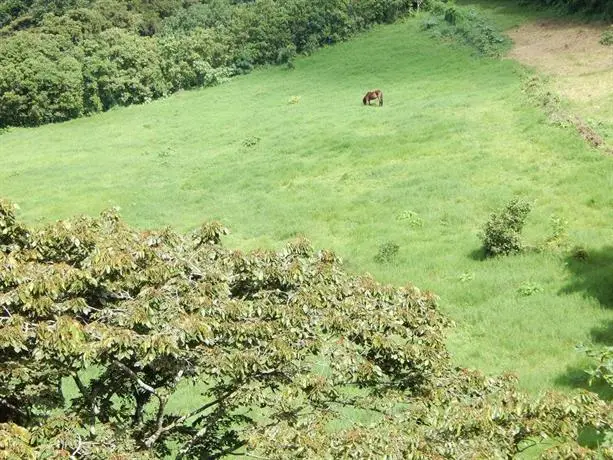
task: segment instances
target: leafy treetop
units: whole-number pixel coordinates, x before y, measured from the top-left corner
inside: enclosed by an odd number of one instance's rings
[[[309,242],[299,238],[277,252],[259,250],[248,254],[223,248],[221,238],[228,231],[218,223],[209,223],[185,237],[170,230],[142,232],[128,227],[113,210],[94,218],[82,217],[32,229],[16,220],[13,204],[0,200],[0,458],[155,458],[170,454],[180,458],[217,458],[236,453],[268,458],[460,458],[506,458],[547,436],[561,441],[548,457],[594,458],[601,453],[580,446],[576,441],[584,426],[607,431],[613,427],[612,407],[588,392],[571,397],[551,393],[533,402],[517,391],[511,375],[488,379],[477,372],[452,366],[444,344],[444,331],[450,324],[438,311],[435,296],[411,286],[400,288],[382,286],[369,277],[348,275],[331,251],[314,252]],[[187,391],[190,401],[179,403]]]

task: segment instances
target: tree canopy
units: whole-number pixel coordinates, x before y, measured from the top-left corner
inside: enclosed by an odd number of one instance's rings
[[[16,219],[13,204],[0,202],[0,457],[155,458],[168,454],[190,458],[219,458],[231,453],[247,453],[267,458],[380,458],[384,455],[397,458],[506,458],[548,436],[556,440],[556,446],[543,455],[547,458],[592,458],[613,453],[609,449],[591,450],[578,444],[579,433],[587,426],[602,432],[613,429],[612,406],[587,392],[568,397],[553,392],[533,401],[516,390],[513,376],[489,377],[453,365],[443,342],[450,323],[438,310],[436,296],[410,285],[402,288],[380,285],[370,277],[349,275],[332,251],[314,251],[307,239],[292,240],[283,250],[244,252],[224,248],[220,240],[227,230],[215,221],[184,237],[170,230],[140,231],[128,227],[112,209],[95,218],[79,217],[34,229]],[[177,405],[177,400],[189,393],[188,401]]]

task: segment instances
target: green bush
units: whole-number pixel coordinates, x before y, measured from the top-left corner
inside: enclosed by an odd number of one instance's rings
[[[229,24],[232,14],[232,7],[226,0],[210,0],[205,3],[198,3],[191,5],[187,8],[178,10],[175,14],[163,20],[160,25],[159,32],[162,35],[176,35],[185,34],[199,28],[209,29],[222,25]]]
[[[610,28],[602,32],[601,37],[599,41],[599,43],[606,46],[610,46],[613,45],[613,26],[610,27]]]
[[[571,14],[580,13],[608,21],[613,20],[613,2],[609,0],[520,0],[520,4],[526,6],[531,4],[543,6],[554,9],[556,12],[571,13]]]
[[[196,29],[189,34],[164,36],[158,39],[161,63],[165,80],[168,82],[171,91],[215,84],[235,73],[230,58],[230,48],[229,41],[222,38],[223,31],[215,29]]]
[[[56,121],[66,120],[80,116],[84,111],[82,94],[83,86],[82,64],[79,56],[71,42],[60,36],[38,33],[20,32],[0,42],[0,127],[15,125],[36,125]]]
[[[503,255],[521,251],[523,247],[520,234],[528,214],[531,208],[530,204],[520,199],[514,199],[507,204],[503,210],[498,213],[492,213],[488,221],[485,225],[480,235],[486,254],[490,256]]]
[[[378,252],[373,259],[378,263],[388,263],[393,261],[396,257],[399,251],[399,245],[393,242],[389,241],[384,243],[379,246]]]
[[[422,26],[423,30],[430,30],[431,35],[438,38],[445,37],[456,39],[476,49],[480,54],[490,56],[497,56],[501,54],[507,45],[508,41],[501,32],[491,25],[489,21],[473,9],[435,0],[433,0],[426,5],[431,14],[423,21]]]
[[[86,40],[82,47],[84,54],[84,65],[86,104],[88,112],[93,112],[101,109],[106,110],[116,105],[126,105],[149,101],[167,94],[170,86],[164,76],[159,48],[156,40],[148,37],[140,37],[116,28],[101,32],[96,39]]]

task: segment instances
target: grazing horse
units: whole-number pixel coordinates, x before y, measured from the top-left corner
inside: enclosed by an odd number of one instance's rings
[[[368,91],[362,100],[364,105],[370,105],[371,100],[378,100],[380,106],[384,105],[383,104],[383,94],[381,90],[377,89],[370,91]]]

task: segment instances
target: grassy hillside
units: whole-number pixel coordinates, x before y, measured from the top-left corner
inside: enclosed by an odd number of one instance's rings
[[[550,125],[545,115],[525,101],[522,91],[523,70],[512,61],[479,59],[468,49],[436,42],[419,31],[421,19],[375,29],[355,41],[322,50],[311,57],[297,60],[295,70],[273,68],[260,70],[217,87],[177,94],[167,99],[60,124],[31,129],[14,129],[0,137],[0,195],[20,203],[24,219],[46,221],[81,213],[93,214],[111,206],[120,206],[127,221],[145,228],[170,225],[183,230],[195,227],[204,220],[219,219],[234,231],[227,244],[244,248],[275,246],[297,234],[307,235],[317,247],[333,248],[354,272],[369,272],[382,281],[400,284],[410,282],[440,294],[442,307],[459,325],[450,335],[450,346],[457,362],[490,372],[517,371],[525,388],[532,390],[582,385],[585,361],[573,348],[578,342],[611,341],[613,318],[612,272],[613,213],[609,191],[613,180],[613,161],[587,146],[574,131]],[[536,245],[549,235],[552,215],[567,220],[571,243],[585,246],[590,256],[587,262],[575,262],[558,253],[535,253],[493,260],[481,260],[477,233],[489,214],[517,195],[533,202],[525,237]],[[376,86],[386,93],[383,108],[361,106],[362,93]],[[381,245],[390,242],[399,245],[398,257],[389,264],[378,264],[373,260]]]

